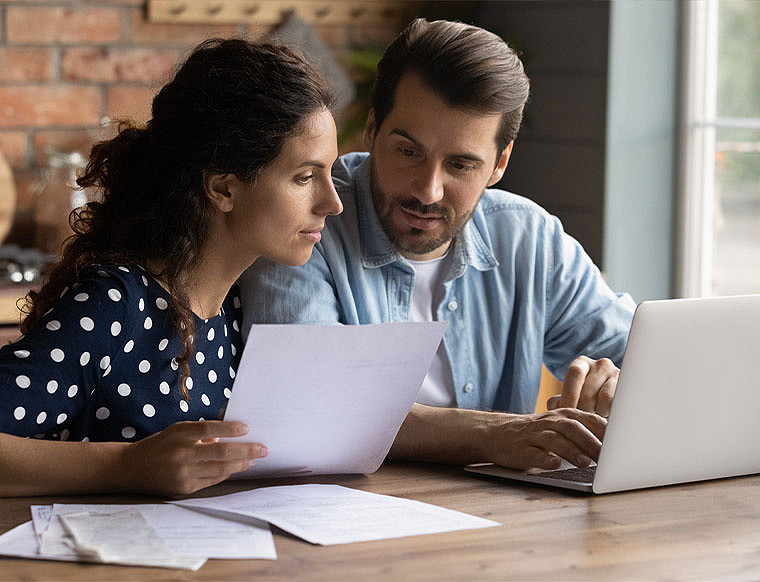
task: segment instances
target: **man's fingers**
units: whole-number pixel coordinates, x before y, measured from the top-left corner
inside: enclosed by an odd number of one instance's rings
[[[571,439],[556,431],[546,430],[539,435],[539,443],[543,449],[549,453],[554,454],[580,467],[585,467],[589,465],[592,460],[598,458],[598,452],[592,457],[595,451],[589,451],[580,447]],[[594,449],[597,447],[593,446],[590,448]]]
[[[595,407],[595,412],[599,415],[606,418],[609,416],[618,378],[617,373],[614,377],[608,378],[599,391]]]
[[[573,361],[568,368],[563,383],[562,392],[560,400],[559,407],[566,408],[573,408],[577,407],[583,385],[590,369],[590,360],[584,356],[580,356]]]
[[[559,395],[555,395],[547,399],[546,406],[547,410],[553,410],[559,408],[560,404],[561,396]]]
[[[522,469],[538,468],[545,470],[557,470],[561,465],[561,460],[558,456],[539,447],[526,447],[525,454],[526,461],[515,468]]]
[[[560,418],[551,423],[548,430],[559,436],[551,442],[544,437],[540,443],[542,447],[550,451],[559,454],[571,462],[575,463],[575,459],[566,457],[562,452],[566,452],[569,454],[577,454],[581,453],[594,460],[598,459],[598,455],[601,448],[601,440],[586,426],[579,420],[572,418]],[[569,441],[576,449],[570,450],[563,440]]]

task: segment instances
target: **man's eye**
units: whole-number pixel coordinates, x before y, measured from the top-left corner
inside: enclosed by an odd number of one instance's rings
[[[469,171],[473,169],[473,165],[460,162],[454,161],[450,163],[452,164],[451,165],[456,171],[461,172],[465,172]]]
[[[415,151],[411,149],[407,148],[400,148],[400,153],[405,157],[412,157],[415,155]]]

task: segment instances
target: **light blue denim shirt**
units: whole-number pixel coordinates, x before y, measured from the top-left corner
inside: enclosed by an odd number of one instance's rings
[[[462,232],[455,239],[448,259],[442,301],[433,309],[436,319],[450,322],[443,341],[453,374],[457,405],[462,408],[529,413],[535,408],[543,361],[555,376],[562,378],[569,363],[581,353],[595,359],[607,356],[620,366],[635,305],[629,295],[616,295],[603,280],[598,269],[577,242],[563,231],[560,221],[528,199],[498,189],[487,189]],[[289,268],[260,258],[240,279],[245,339],[251,323],[324,323],[365,324],[408,320],[415,271],[389,241],[375,213],[370,190],[370,163],[366,153],[342,155],[333,168],[333,177],[345,210],[341,215],[327,217],[323,237],[306,266]]]

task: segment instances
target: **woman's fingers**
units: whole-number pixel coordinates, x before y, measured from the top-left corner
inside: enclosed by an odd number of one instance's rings
[[[222,461],[232,461],[250,460],[266,456],[269,453],[264,445],[257,443],[214,442],[209,443],[202,442],[194,445],[194,455],[196,462]]]

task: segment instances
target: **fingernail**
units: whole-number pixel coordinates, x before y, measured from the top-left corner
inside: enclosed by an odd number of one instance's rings
[[[249,467],[251,467],[255,465],[257,460],[253,459],[249,462]]]
[[[260,457],[263,457],[268,455],[268,450],[266,446],[261,445],[258,449],[258,453]]]
[[[586,467],[591,464],[591,459],[588,457],[584,455],[578,455],[576,465],[579,467]]]

